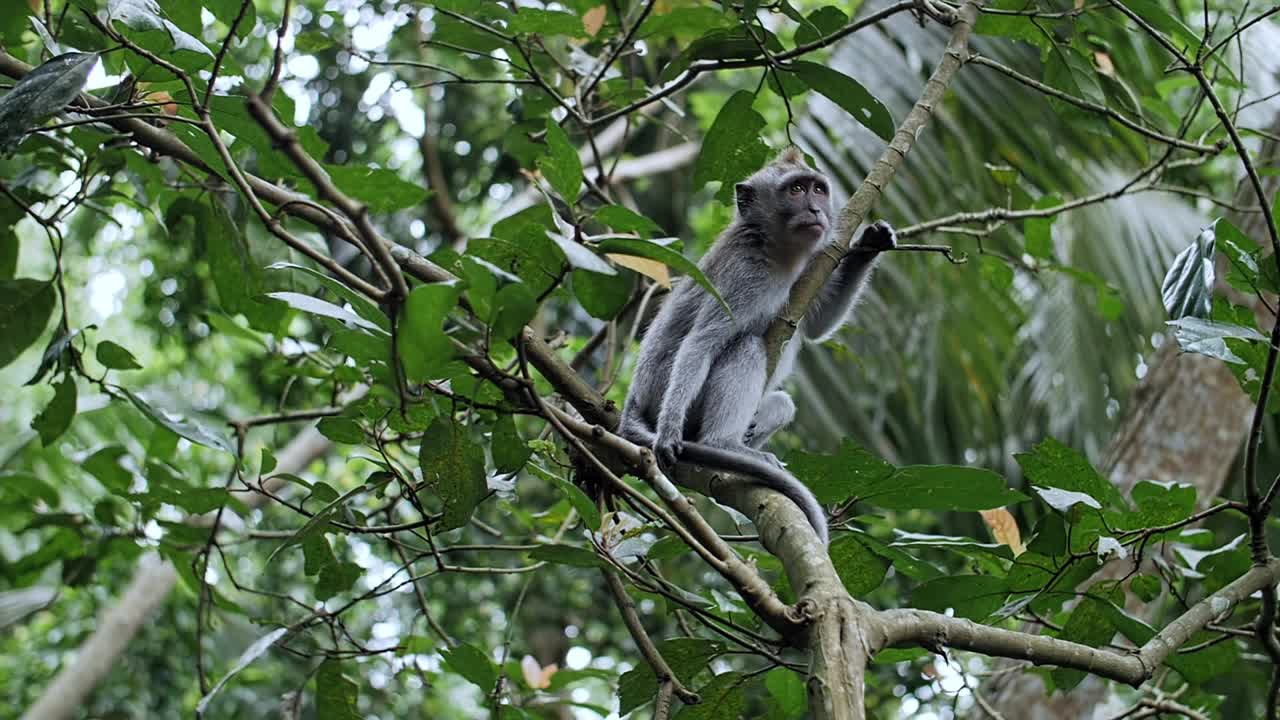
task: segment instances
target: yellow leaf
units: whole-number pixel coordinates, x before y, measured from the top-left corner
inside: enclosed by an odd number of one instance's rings
[[[657,261],[647,258],[636,256],[620,254],[605,254],[608,258],[618,264],[655,280],[665,288],[670,288],[671,284],[670,272],[667,266]]]
[[[1003,507],[979,512],[997,542],[1008,545],[1016,557],[1026,551],[1022,542],[1019,529],[1016,520],[1008,510]]]
[[[606,8],[603,4],[590,9],[582,15],[584,28],[590,37],[595,37],[601,29],[606,18]]]
[[[1108,53],[1101,51],[1094,51],[1095,64],[1099,73],[1111,77],[1115,77],[1115,69],[1111,58]]]

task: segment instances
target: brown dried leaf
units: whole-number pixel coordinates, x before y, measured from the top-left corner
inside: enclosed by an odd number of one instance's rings
[[[665,288],[670,288],[671,281],[669,268],[661,262],[637,256],[611,253],[605,256],[617,264],[651,278],[659,283]]]
[[[606,9],[605,5],[600,5],[590,9],[582,15],[584,28],[590,37],[595,37],[598,33],[603,25],[606,18]]]
[[[1008,510],[1002,507],[990,510],[984,510],[979,513],[997,541],[1008,546],[1013,552],[1016,557],[1026,551],[1020,536],[1020,531],[1016,520]]]
[[[545,689],[549,687],[553,676],[558,670],[558,665],[554,663],[542,668],[534,657],[527,655],[522,658],[520,665],[523,677],[527,685],[533,689]]]

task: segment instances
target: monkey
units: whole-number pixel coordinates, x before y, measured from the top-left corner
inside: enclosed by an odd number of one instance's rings
[[[653,450],[660,467],[669,472],[679,460],[714,469],[744,474],[785,495],[801,508],[825,547],[829,540],[826,512],[809,489],[789,472],[774,454],[761,449],[771,436],[794,419],[796,408],[790,396],[778,388],[793,369],[802,336],[821,341],[839,329],[866,284],[881,252],[896,247],[896,233],[883,220],[866,228],[826,283],[768,378],[764,333],[785,304],[793,284],[826,243],[833,222],[828,178],[808,166],[799,150],[792,145],[769,164],[735,186],[735,217],[698,264],[700,269],[728,305],[731,315],[702,287],[686,280],[678,282],[643,338],[619,428],[622,437]]]

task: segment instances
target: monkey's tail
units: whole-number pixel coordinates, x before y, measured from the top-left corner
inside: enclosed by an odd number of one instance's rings
[[[753,477],[761,484],[782,494],[793,502],[803,511],[824,546],[829,543],[829,536],[826,513],[810,490],[789,472],[763,461],[728,450],[699,443],[686,441],[682,445],[681,460],[719,470],[738,473]],[[629,440],[645,447],[651,447],[656,434],[643,423],[624,417],[620,433]]]

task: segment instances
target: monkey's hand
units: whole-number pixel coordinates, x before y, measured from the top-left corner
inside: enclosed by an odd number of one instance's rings
[[[855,249],[877,252],[891,250],[897,246],[895,231],[887,221],[879,220],[866,228],[855,244]]]
[[[654,442],[652,449],[660,468],[664,473],[669,474],[674,470],[678,457],[683,449],[682,439],[677,435],[659,430]]]

